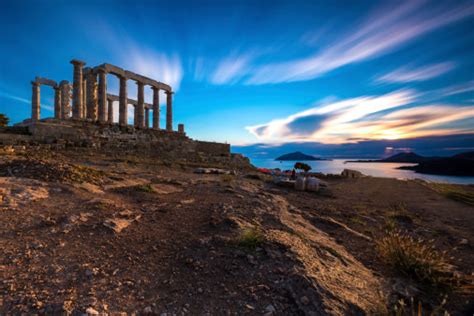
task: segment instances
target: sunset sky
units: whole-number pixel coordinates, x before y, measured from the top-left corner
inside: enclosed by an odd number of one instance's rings
[[[0,15],[2,26],[0,30],[0,112],[5,113],[16,123],[30,116],[31,81],[37,75],[60,81],[64,79],[72,81],[72,65],[68,62],[74,58],[84,60],[90,67],[107,62],[170,84],[176,92],[174,102],[174,123],[184,123],[189,136],[198,139],[226,142],[238,145],[264,144],[272,146],[294,142],[316,143],[330,146],[377,140],[389,141],[410,138],[474,134],[474,1],[252,1],[199,1],[189,2],[127,1],[2,1]],[[42,117],[52,116],[53,93],[46,86],[42,90]],[[118,80],[109,75],[108,92],[118,94]],[[129,98],[136,98],[136,84],[129,82]],[[152,92],[148,89],[145,100],[151,103]],[[465,148],[472,148],[474,144],[465,143]]]

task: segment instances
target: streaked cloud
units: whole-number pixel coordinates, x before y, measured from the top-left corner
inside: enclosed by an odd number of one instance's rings
[[[30,105],[31,105],[31,99],[27,99],[22,97],[16,96],[12,94],[2,91],[0,91],[0,97],[23,103]],[[41,109],[48,110],[46,111],[53,112],[54,110],[54,106],[48,105],[50,104],[40,103],[40,105]]]
[[[316,142],[330,144],[351,143],[367,140],[396,139],[439,135],[460,134],[474,131],[474,125],[468,130],[455,126],[457,121],[468,119],[474,119],[474,106],[465,106],[438,104],[422,105],[414,106],[419,94],[412,90],[399,90],[380,96],[366,96],[344,100],[321,106],[319,104],[308,110],[263,124],[247,127],[247,130],[255,136],[259,142],[274,143],[303,142]]]
[[[422,1],[409,1],[396,8],[378,12],[372,16],[353,33],[335,42],[331,45],[308,57],[289,61],[255,66],[251,70],[246,84],[263,84],[299,81],[313,79],[335,69],[351,64],[364,61],[393,51],[413,40],[429,32],[465,18],[474,14],[474,4],[471,3],[448,7],[448,3],[427,5]]]
[[[178,55],[169,55],[158,52],[142,50],[137,47],[131,49],[124,63],[127,65],[128,69],[154,79],[169,84],[174,90],[178,92],[183,75],[183,70],[181,61]]]
[[[211,82],[215,84],[231,84],[236,82],[245,75],[247,74],[250,61],[251,61],[252,56],[248,54],[246,55],[237,55],[225,58],[218,65],[211,77]]]
[[[416,67],[405,66],[390,72],[384,75],[377,78],[376,81],[381,82],[398,83],[402,83],[418,81],[423,81],[437,77],[454,69],[456,65],[454,62],[445,62],[441,63],[433,64],[416,68]]]

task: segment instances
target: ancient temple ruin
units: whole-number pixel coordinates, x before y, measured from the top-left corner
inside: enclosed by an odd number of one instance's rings
[[[36,147],[40,149],[86,151],[102,152],[110,156],[122,156],[128,154],[177,161],[199,163],[219,162],[228,163],[241,157],[230,153],[230,145],[226,143],[209,142],[191,139],[185,133],[183,124],[178,124],[177,132],[173,130],[173,118],[172,89],[169,85],[107,63],[94,67],[85,67],[85,61],[72,60],[73,69],[72,84],[67,79],[59,82],[38,76],[32,83],[32,117],[12,126],[0,130],[0,148],[12,148],[19,151]],[[41,119],[41,103],[40,98],[42,86],[48,86],[54,89],[54,116]],[[110,94],[107,90],[107,74],[118,76],[120,84],[119,95]],[[166,128],[160,128],[160,91],[164,91],[166,98]],[[137,97],[128,98],[127,84],[129,80],[137,84]],[[145,89],[148,85],[153,90],[153,99],[151,104],[145,103]],[[128,105],[134,106],[133,124],[129,124]],[[118,123],[113,120],[113,114],[118,112]]]
[[[133,125],[139,129],[150,128],[150,111],[152,111],[152,129],[160,130],[160,116],[159,95],[160,89],[166,93],[166,131],[173,132],[172,99],[173,91],[169,85],[107,63],[94,67],[84,67],[86,63],[75,59],[70,62],[73,66],[73,81],[72,86],[68,81],[64,80],[59,83],[50,79],[38,77],[32,82],[32,121],[39,121],[41,112],[40,93],[41,85],[51,86],[55,91],[54,106],[54,120],[84,120],[90,122],[98,122],[104,124],[113,124],[114,103],[118,100],[119,114],[118,125],[123,126],[128,126],[128,105],[133,105],[134,109]],[[117,76],[120,82],[119,96],[107,93],[107,73]],[[134,81],[137,85],[138,91],[136,100],[128,98],[127,85],[128,80]],[[145,103],[144,90],[146,86],[150,86],[153,91],[153,100],[152,104]],[[178,124],[178,132],[184,133],[184,124]]]

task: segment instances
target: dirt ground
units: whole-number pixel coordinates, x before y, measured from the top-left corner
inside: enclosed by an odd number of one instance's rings
[[[437,248],[447,251],[457,272],[462,276],[463,286],[449,293],[443,308],[453,315],[473,314],[474,216],[472,206],[451,200],[421,183],[379,178],[327,179],[329,189],[322,193],[299,192],[276,186],[254,172],[239,172],[235,175],[194,174],[191,166],[134,157],[112,157],[96,154],[68,153],[39,157],[0,156],[0,193],[2,197],[0,212],[0,315],[19,314],[100,314],[123,315],[131,314],[166,315],[338,315],[389,314],[400,298],[421,300],[426,311],[434,310],[442,299],[427,293],[411,281],[395,273],[381,262],[375,244],[388,228],[404,230],[426,240],[433,239]],[[252,239],[246,241],[243,234],[250,231]]]

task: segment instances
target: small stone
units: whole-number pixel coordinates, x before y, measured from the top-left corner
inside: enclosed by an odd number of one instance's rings
[[[466,239],[462,239],[459,243],[461,245],[468,245],[469,243],[470,242]]]
[[[91,307],[90,307],[86,309],[86,312],[88,316],[99,315],[99,312],[94,309]]]
[[[272,313],[276,312],[276,311],[275,307],[271,304],[270,303],[267,307],[266,305],[265,311],[268,313]]]
[[[198,290],[198,293],[203,293],[203,289],[202,288],[198,288],[197,292]]]
[[[150,306],[148,306],[144,308],[143,311],[144,314],[149,314],[153,313],[152,307]]]
[[[306,296],[304,296],[300,298],[300,300],[304,305],[308,305],[310,302],[309,298]]]

